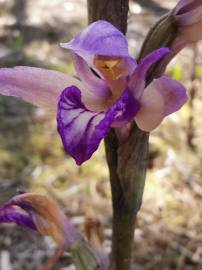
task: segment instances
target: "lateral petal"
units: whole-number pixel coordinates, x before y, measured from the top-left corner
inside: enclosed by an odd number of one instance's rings
[[[66,87],[70,85],[76,85],[81,87],[81,83],[76,79],[57,71],[49,70],[39,68],[20,66],[13,68],[0,68],[0,94],[8,96],[14,96],[33,104],[39,106],[48,108],[52,110],[56,110],[58,98],[62,90]]]
[[[140,61],[132,75],[131,74],[130,80],[128,84],[129,88],[133,94],[136,99],[139,99],[141,96],[145,87],[147,74],[152,65],[156,63],[163,57],[169,53],[171,51],[167,48],[161,48],[159,49],[158,49],[149,54]]]
[[[139,128],[145,131],[150,131],[154,129],[163,121],[164,117],[180,109],[188,99],[185,89],[181,83],[170,78],[166,77],[162,77],[153,81],[145,90],[140,101],[141,105],[140,109],[135,117],[135,120]]]

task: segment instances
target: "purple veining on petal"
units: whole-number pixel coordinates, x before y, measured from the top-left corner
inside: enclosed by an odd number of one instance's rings
[[[31,213],[28,213],[24,211],[19,207],[12,205],[6,205],[1,207],[0,208],[0,223],[12,223],[28,228],[33,230],[37,230],[32,217]]]
[[[147,74],[152,65],[158,62],[159,60],[170,52],[170,49],[166,48],[160,48],[147,55],[147,56],[143,58],[137,66],[134,72],[131,76],[128,85],[135,98],[139,99],[141,96],[143,92],[145,86],[145,82]]]
[[[104,113],[95,113],[87,110],[81,101],[81,94],[79,89],[74,86],[66,88],[62,93],[58,105],[58,113],[57,117],[58,127],[58,131],[61,136],[64,146],[66,151],[73,156],[79,166],[83,161],[84,161],[90,158],[91,154],[88,146],[91,142],[91,138],[93,134],[95,126],[104,118]]]
[[[84,161],[88,160],[97,149],[101,141],[105,136],[108,132],[111,126],[114,121],[119,125],[124,124],[132,119],[136,113],[139,107],[138,101],[134,101],[133,105],[132,102],[134,99],[126,90],[123,94],[111,107],[108,111],[104,112],[93,112],[88,110],[84,105],[81,100],[81,92],[77,87],[74,86],[64,89],[60,97],[58,105],[58,116],[57,114],[58,131],[62,139],[65,149],[75,160],[78,165],[81,165]],[[127,112],[127,107],[129,109]]]
[[[94,22],[81,32],[72,40],[68,43],[62,43],[61,46],[68,49],[72,50],[76,53],[85,58],[85,55],[95,55],[110,56],[129,57],[127,40],[123,34],[116,28],[111,24],[109,22],[100,20],[101,21]]]

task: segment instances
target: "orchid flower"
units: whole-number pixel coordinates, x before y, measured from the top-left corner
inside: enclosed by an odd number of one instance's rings
[[[13,223],[21,226],[27,228],[37,231],[43,235],[50,236],[58,245],[66,250],[70,249],[80,237],[80,235],[73,226],[58,205],[54,200],[46,196],[33,193],[26,193],[14,196],[11,200],[4,205],[0,207],[0,223]]]
[[[94,270],[98,264],[101,269],[108,269],[108,257],[100,250],[88,244],[80,233],[72,224],[58,205],[56,201],[46,196],[33,193],[24,193],[15,196],[8,201],[7,203],[0,207],[0,223],[10,223],[15,224],[37,231],[43,235],[50,236],[56,243],[58,247],[55,253],[47,262],[42,269],[44,270],[48,270],[52,269],[64,251],[71,252],[74,261],[77,266],[81,263],[84,269],[88,269],[84,267],[90,264],[94,266]]]
[[[62,47],[71,51],[76,71],[79,79],[73,78],[56,71],[42,69],[38,68],[26,67],[4,68],[0,69],[0,94],[19,97],[24,100],[39,106],[46,107],[52,110],[57,110],[57,115],[58,131],[61,137],[65,149],[75,160],[78,165],[89,159],[96,150],[102,140],[112,127],[117,128],[122,128],[134,119],[141,130],[150,131],[156,128],[162,121],[164,117],[180,109],[182,105],[186,102],[188,98],[185,89],[179,82],[167,77],[163,77],[153,80],[147,87],[146,80],[150,67],[164,57],[171,51],[167,48],[161,48],[152,52],[144,58],[138,63],[129,55],[127,42],[125,36],[111,24],[105,21],[98,21],[91,24],[68,43],[61,43]]]
[[[202,0],[181,0],[176,6],[174,9],[173,13],[177,22],[179,27],[178,34],[176,40],[172,46],[174,51],[177,52],[186,46],[196,42],[202,39]]]

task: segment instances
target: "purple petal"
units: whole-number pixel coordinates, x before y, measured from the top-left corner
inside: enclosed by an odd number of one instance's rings
[[[94,22],[81,32],[72,40],[68,43],[63,43],[60,45],[64,48],[72,50],[79,55],[84,58],[87,56],[92,55],[112,56],[125,57],[130,57],[128,51],[128,46],[127,41],[124,35],[116,28],[111,24],[109,22],[100,20],[101,21]]]
[[[165,116],[167,116],[177,111],[187,102],[189,98],[188,97],[187,92],[184,86],[179,82],[168,77],[160,77],[162,78],[156,80],[156,87],[158,92],[163,96],[164,104],[165,104],[164,108],[165,108],[164,112]]]
[[[132,74],[128,85],[131,91],[137,100],[138,99],[141,97],[141,96],[145,87],[145,83],[147,74],[152,65],[156,63],[163,57],[169,53],[171,51],[167,48],[160,48],[147,55],[145,58],[143,58],[137,66],[133,74]]]
[[[122,96],[118,101],[119,105],[121,109],[120,113],[116,116],[111,126],[114,127],[123,127],[124,126],[132,120],[139,110],[140,108],[140,104],[138,100],[134,98],[134,97],[131,92],[131,91],[126,90]]]
[[[73,52],[73,57],[74,63],[78,76],[81,80],[87,87],[88,89],[98,96],[102,97],[106,97],[105,98],[110,96],[110,92],[106,84],[106,82],[94,74],[85,61],[85,60],[78,55],[74,53]]]
[[[147,131],[150,131],[156,128],[162,121],[164,117],[180,109],[188,99],[188,97],[186,93],[186,89],[179,82],[167,77],[162,77],[162,78],[155,80],[145,89],[141,99],[141,108],[137,114],[135,118],[136,122],[140,129]]]
[[[201,6],[195,9],[188,12],[182,14],[176,15],[176,19],[178,20],[180,26],[192,25],[199,22],[200,21],[202,21],[202,3]]]
[[[24,100],[38,106],[47,107],[52,110],[56,110],[57,105],[58,97],[63,89],[69,85],[78,85],[80,88],[80,83],[79,81],[60,72],[49,70],[37,68],[27,67],[17,67],[13,68],[0,68],[0,94],[8,96],[14,96]]]
[[[0,223],[12,223],[31,229],[36,230],[36,227],[34,223],[33,218],[31,214],[26,212],[20,208],[16,206],[10,205],[4,205],[6,206],[0,207]]]
[[[108,132],[113,122],[117,125],[124,124],[132,119],[139,108],[139,105],[136,100],[133,105],[130,99],[135,100],[128,91],[125,91],[119,100],[106,112],[95,112],[88,110],[85,106],[81,101],[81,93],[79,89],[73,86],[68,88],[66,88],[62,93],[58,105],[58,113],[57,117],[58,127],[58,131],[62,139],[65,149],[75,160],[78,165],[82,164],[84,161],[88,160],[97,149],[101,141],[105,136]],[[129,111],[126,110],[129,106]]]
[[[175,8],[175,14],[182,14],[190,11],[194,9],[199,8],[202,4],[201,0],[183,0],[179,1]]]

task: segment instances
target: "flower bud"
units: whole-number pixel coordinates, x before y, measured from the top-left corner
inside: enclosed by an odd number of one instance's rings
[[[174,42],[172,47],[175,52],[179,51],[186,46],[196,42],[202,39],[202,29],[201,31],[202,25],[202,0],[181,0],[176,6],[173,11],[173,15],[175,16],[178,27],[178,31],[176,39]]]
[[[150,82],[151,78],[155,78],[160,76],[164,72],[167,65],[176,55],[177,53],[185,47],[198,41],[202,39],[202,0],[180,0],[173,10],[160,19],[149,32],[142,47],[139,58],[141,60],[144,56],[152,51],[161,47],[167,47],[171,49],[170,53],[163,58],[151,68],[147,81]]]

